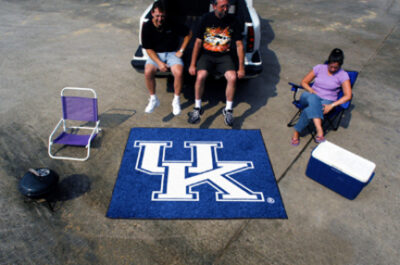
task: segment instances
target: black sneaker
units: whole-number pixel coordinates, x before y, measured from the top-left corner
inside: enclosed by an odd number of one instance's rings
[[[233,114],[233,110],[230,109],[230,110],[223,109],[222,114],[223,112],[224,117],[224,121],[226,125],[232,127],[233,125],[233,119],[234,121]]]
[[[188,122],[192,124],[196,124],[196,123],[200,122],[201,115],[203,114],[204,110],[201,108],[194,108],[193,111],[188,113],[189,119],[188,117]]]

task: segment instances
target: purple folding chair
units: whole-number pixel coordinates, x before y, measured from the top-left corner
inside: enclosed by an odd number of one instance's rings
[[[90,155],[90,145],[92,141],[100,131],[99,125],[100,121],[98,118],[97,95],[93,89],[87,88],[66,87],[61,90],[61,96],[63,116],[52,132],[49,138],[49,143],[48,152],[50,157],[54,159],[64,159],[69,160],[84,161],[88,159]],[[51,152],[52,146],[54,144],[58,144],[74,146],[81,146],[87,148],[87,156],[82,158],[77,157],[57,156]],[[76,91],[83,94],[88,92],[93,94],[93,97],[69,96],[64,95],[66,91]],[[96,124],[93,126],[71,126],[77,122],[78,121]],[[63,131],[54,140],[53,137],[62,124]],[[83,131],[89,131],[89,134],[80,134],[81,129]]]

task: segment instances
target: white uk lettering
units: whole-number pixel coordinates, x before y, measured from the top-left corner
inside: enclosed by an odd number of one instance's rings
[[[215,195],[217,201],[241,201],[264,202],[264,197],[262,192],[255,192],[233,178],[232,175],[254,168],[252,161],[219,161],[218,157],[217,150],[223,148],[222,142],[202,142],[188,141],[183,143],[185,148],[190,148],[191,156],[189,161],[169,161],[165,159],[166,149],[172,147],[172,141],[135,141],[134,147],[140,148],[135,169],[141,172],[151,175],[161,175],[161,180],[160,191],[152,191],[152,200],[159,201],[200,201],[199,193],[192,189],[203,184],[208,184],[216,190]]]

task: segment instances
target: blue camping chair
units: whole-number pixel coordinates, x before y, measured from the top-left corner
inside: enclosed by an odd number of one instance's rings
[[[80,161],[84,161],[88,159],[90,155],[90,149],[91,143],[100,131],[99,125],[100,121],[98,115],[97,94],[92,88],[86,88],[66,87],[61,90],[61,97],[63,116],[52,132],[49,138],[48,153],[51,158],[56,159],[60,159]],[[85,147],[87,150],[85,157],[80,157],[58,156],[52,153],[52,148],[53,144],[57,144],[71,146],[76,146]],[[64,92],[71,92],[71,91],[79,94],[86,93],[92,94],[92,97],[84,96],[66,96]],[[54,138],[55,133],[60,129],[61,126],[62,128],[61,134]],[[84,131],[88,133],[82,133],[79,131]],[[93,127],[88,125],[93,124]],[[83,121],[85,124],[81,124]]]
[[[336,131],[339,126],[344,113],[351,105],[351,99],[349,101],[336,107],[328,113],[324,115],[323,126],[325,131],[331,128]],[[298,110],[296,113],[287,125],[289,127],[294,126],[297,122],[304,107],[300,103],[299,99],[297,97],[297,93],[299,89],[304,89],[302,86],[289,82],[289,85],[291,85],[291,89],[294,93],[293,95],[293,99],[292,103]],[[349,76],[352,89],[358,75],[358,71],[346,71]],[[343,91],[340,91],[338,97],[339,100],[343,95]],[[313,137],[314,135],[314,130],[310,130]],[[312,124],[310,122],[309,129]]]

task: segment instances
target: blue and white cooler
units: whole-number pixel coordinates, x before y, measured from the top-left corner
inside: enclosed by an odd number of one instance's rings
[[[325,141],[317,146],[312,152],[311,155],[306,172],[307,176],[332,190],[349,199],[354,199],[361,191],[373,178],[376,165],[372,162],[334,144],[328,141]]]

